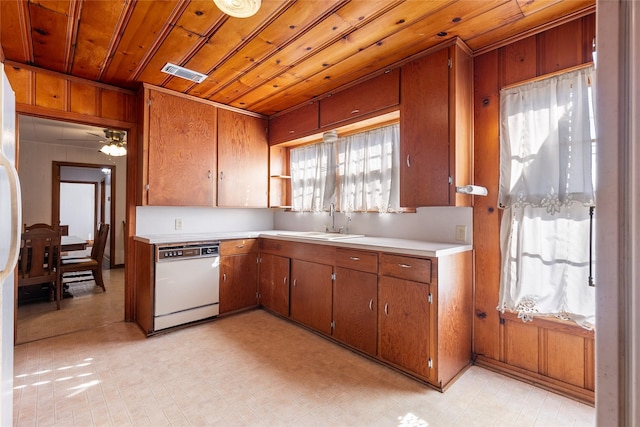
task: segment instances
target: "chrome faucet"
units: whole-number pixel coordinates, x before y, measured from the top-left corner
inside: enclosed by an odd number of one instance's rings
[[[325,226],[325,232],[334,232],[332,233],[338,232],[342,232],[343,230],[341,227],[340,230],[336,230],[335,223],[335,218],[336,214],[335,205],[334,203],[331,203],[329,209],[329,214],[332,219],[332,225],[330,230],[328,226]]]

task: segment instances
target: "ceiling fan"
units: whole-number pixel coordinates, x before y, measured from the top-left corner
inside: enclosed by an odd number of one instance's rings
[[[127,154],[126,146],[126,133],[125,131],[109,129],[104,129],[103,131],[107,140],[103,146],[99,151],[112,157],[123,156]]]

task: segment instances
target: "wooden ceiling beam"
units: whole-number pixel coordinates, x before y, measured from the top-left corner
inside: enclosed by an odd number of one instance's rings
[[[106,50],[106,54],[104,60],[101,65],[97,78],[98,82],[104,79],[106,71],[109,67],[114,57],[115,53],[133,13],[135,5],[135,1],[131,0],[125,0],[125,4],[116,24],[108,46]]]
[[[68,15],[64,62],[63,67],[64,73],[68,74],[72,71],[75,50],[79,26],[80,18],[84,0],[71,0],[69,4],[69,10]]]

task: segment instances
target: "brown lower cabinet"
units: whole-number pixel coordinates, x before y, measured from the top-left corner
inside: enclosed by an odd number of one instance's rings
[[[258,247],[256,239],[244,240],[223,241],[220,245],[220,260],[219,313],[223,314],[256,306],[258,302],[257,294],[258,276]]]
[[[395,365],[415,373],[422,377],[430,379],[433,362],[429,347],[430,342],[429,331],[430,318],[429,285],[422,283],[390,277],[381,277],[378,286],[379,299],[378,314],[378,354],[380,358]]]
[[[293,259],[291,265],[290,314],[292,319],[326,334],[331,334],[332,310],[332,278],[333,270],[332,266],[311,262]]]
[[[303,243],[274,239],[261,239],[260,292],[261,303],[267,309],[278,313],[393,367],[397,368],[442,390],[471,363],[472,282],[471,273],[472,251],[437,257],[422,257],[338,247],[324,244]],[[286,280],[290,271],[291,281]]]
[[[261,253],[260,257],[259,274],[259,297],[261,305],[266,308],[283,316],[289,316],[289,288],[290,258],[282,256],[266,253]]]
[[[378,279],[376,274],[336,266],[336,278],[334,282],[333,311],[334,326],[333,337],[370,355],[375,356],[377,348]]]

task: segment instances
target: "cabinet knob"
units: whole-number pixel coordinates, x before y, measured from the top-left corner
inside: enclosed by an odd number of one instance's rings
[[[406,158],[406,161],[407,167],[411,167],[410,158],[410,154],[408,154]]]

